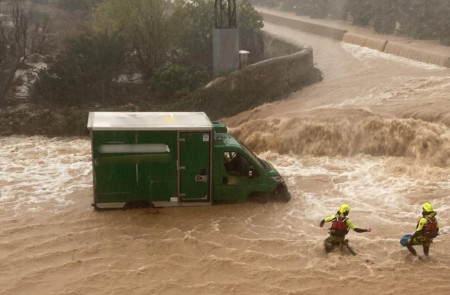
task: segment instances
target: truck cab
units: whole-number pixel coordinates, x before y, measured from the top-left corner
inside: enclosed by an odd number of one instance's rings
[[[275,198],[286,202],[290,200],[290,194],[282,177],[272,164],[259,158],[247,147],[231,135],[227,133],[227,127],[221,122],[213,122],[214,126],[213,165],[214,170],[213,181],[213,193],[215,196],[215,203],[230,202],[243,202],[250,198],[262,203],[266,203],[271,198]]]

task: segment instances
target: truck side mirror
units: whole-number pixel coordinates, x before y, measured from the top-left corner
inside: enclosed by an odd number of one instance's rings
[[[255,177],[256,175],[256,171],[254,167],[255,166],[250,166],[248,172],[248,177],[251,178]]]

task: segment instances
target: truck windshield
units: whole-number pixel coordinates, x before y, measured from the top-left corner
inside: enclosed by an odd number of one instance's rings
[[[253,159],[255,163],[256,163],[261,167],[267,171],[270,171],[271,169],[265,162],[260,159],[246,146],[241,142],[239,142],[248,155]]]

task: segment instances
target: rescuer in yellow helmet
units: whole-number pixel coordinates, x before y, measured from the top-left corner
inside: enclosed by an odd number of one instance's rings
[[[422,216],[417,224],[415,233],[411,237],[408,241],[407,248],[415,257],[417,254],[416,250],[413,247],[413,245],[422,245],[423,247],[424,256],[428,256],[429,252],[429,248],[434,238],[438,235],[439,229],[438,223],[436,218],[436,214],[431,203],[425,202],[422,206]]]
[[[370,232],[371,230],[370,228],[366,229],[357,228],[347,216],[350,211],[350,207],[346,204],[342,204],[336,214],[325,218],[319,223],[321,228],[327,222],[332,222],[330,229],[330,236],[324,240],[325,249],[327,253],[331,252],[337,245],[342,245],[342,243],[346,242],[345,237],[351,228],[356,232],[360,233],[365,232]]]

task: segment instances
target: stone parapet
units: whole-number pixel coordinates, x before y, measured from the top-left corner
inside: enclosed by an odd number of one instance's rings
[[[285,41],[275,40],[270,35],[263,33],[262,37],[263,41],[264,51],[266,56],[275,56],[250,65],[242,69],[216,79],[208,84],[206,88],[212,88],[224,90],[239,91],[256,87],[260,88],[263,87],[269,89],[273,93],[285,93],[299,85],[305,77],[313,68],[313,50],[310,46],[306,45],[299,47],[287,43],[282,46]],[[276,50],[283,52],[294,52],[286,55],[277,56]]]

